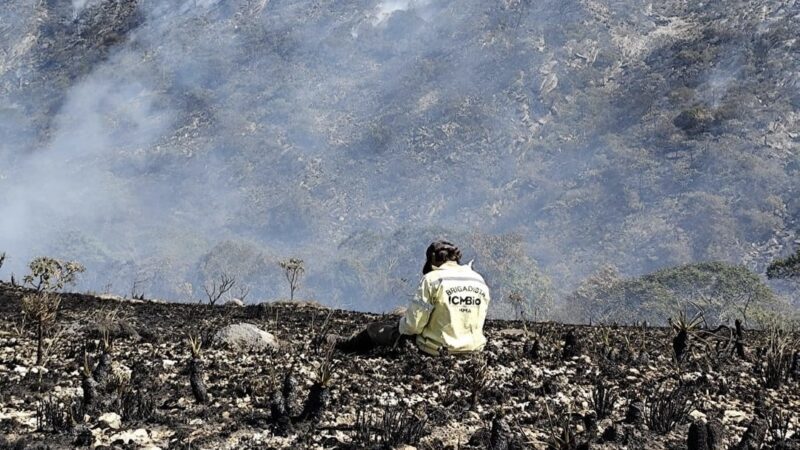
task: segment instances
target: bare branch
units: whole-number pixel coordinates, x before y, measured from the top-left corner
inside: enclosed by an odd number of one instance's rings
[[[206,293],[209,305],[215,305],[219,299],[233,288],[236,283],[236,278],[224,273],[219,276],[220,277],[219,281],[212,281],[210,287],[207,282],[204,286],[205,293]]]
[[[237,290],[237,298],[243,302],[244,303],[251,290],[250,286],[246,285],[241,285]]]

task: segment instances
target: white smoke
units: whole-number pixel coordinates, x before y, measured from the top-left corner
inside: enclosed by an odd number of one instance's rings
[[[0,227],[3,247],[16,256],[11,268],[22,273],[24,261],[46,250],[58,236],[72,230],[96,230],[96,237],[103,236],[119,243],[124,241],[124,236],[115,236],[114,222],[128,220],[138,200],[137,187],[117,176],[111,160],[125,152],[134,152],[149,145],[170,126],[169,115],[155,104],[155,94],[138,80],[129,79],[123,74],[102,71],[93,74],[71,88],[63,105],[54,118],[49,142],[40,149],[17,159],[3,181],[5,188],[0,195]],[[31,249],[32,243],[44,247]]]
[[[372,19],[372,25],[377,26],[388,20],[391,15],[399,11],[405,11],[427,5],[431,0],[382,0],[376,7]]]
[[[73,17],[78,17],[83,10],[87,7],[97,2],[97,0],[72,0],[73,13]]]

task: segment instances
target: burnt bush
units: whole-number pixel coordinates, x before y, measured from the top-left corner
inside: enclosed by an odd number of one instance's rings
[[[37,407],[36,416],[37,430],[46,432],[65,433],[72,431],[78,422],[83,420],[84,413],[81,400],[71,399],[61,402],[50,397],[43,399]]]
[[[657,433],[662,434],[668,433],[678,424],[686,419],[693,406],[693,402],[690,394],[684,386],[678,386],[671,390],[663,389],[658,390],[652,395],[648,397],[645,403],[645,422],[649,429]]]
[[[383,415],[371,414],[360,411],[353,429],[351,449],[383,449],[394,448],[401,445],[417,445],[426,432],[427,419],[418,417],[404,410],[393,408],[384,411]]]

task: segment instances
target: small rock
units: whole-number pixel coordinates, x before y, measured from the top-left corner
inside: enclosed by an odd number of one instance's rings
[[[151,442],[149,435],[145,429],[140,428],[132,431],[125,431],[115,434],[110,437],[110,440],[112,443],[121,441],[124,445],[135,444],[139,446],[143,446]]]
[[[245,323],[239,323],[226,326],[218,331],[213,338],[213,343],[217,345],[224,345],[239,350],[256,350],[271,349],[276,350],[280,347],[277,338],[272,334],[260,329],[254,325]]]
[[[114,413],[106,413],[101,415],[98,419],[98,423],[108,428],[113,429],[119,429],[121,426],[121,418],[118,414]]]
[[[696,421],[705,420],[707,416],[702,412],[700,411],[695,409],[690,412],[689,415],[691,417]]]
[[[746,419],[747,416],[745,412],[736,410],[725,410],[724,415],[724,422],[740,422]]]

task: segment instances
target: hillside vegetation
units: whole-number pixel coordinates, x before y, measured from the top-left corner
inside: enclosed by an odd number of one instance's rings
[[[800,154],[800,47],[797,4],[773,0],[724,2],[540,1],[259,1],[90,0],[67,2],[8,0],[0,5],[0,250],[9,252],[3,275],[22,274],[28,261],[41,254],[83,262],[87,268],[81,288],[129,295],[133,291],[175,300],[202,299],[204,286],[227,270],[251,288],[251,299],[284,296],[279,260],[295,256],[307,262],[307,278],[298,295],[352,308],[379,312],[403,303],[418,279],[424,247],[437,236],[458,240],[477,267],[496,281],[499,299],[510,289],[523,289],[541,302],[535,314],[550,318],[583,281],[609,264],[626,280],[675,266],[717,261],[763,273],[774,258],[791,255],[798,245]],[[781,285],[781,291],[797,298],[796,284]],[[528,286],[511,288],[512,278]]]

